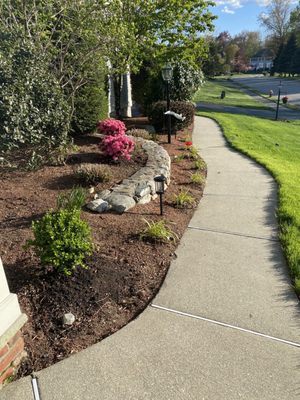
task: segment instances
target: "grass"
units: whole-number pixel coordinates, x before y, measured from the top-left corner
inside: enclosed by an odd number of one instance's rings
[[[202,185],[204,183],[205,179],[202,174],[197,173],[193,173],[192,175],[191,173],[191,181],[193,184]]]
[[[193,168],[197,170],[202,170],[206,168],[206,166],[205,162],[201,159],[197,160],[195,160],[194,163]]]
[[[290,269],[296,292],[300,295],[300,120],[289,122],[272,121],[254,117],[210,112],[200,114],[213,118],[219,123],[223,130],[225,136],[231,145],[249,156],[268,169],[274,177],[279,186],[279,203],[277,214],[280,230],[280,238]]]
[[[232,85],[228,82],[224,80],[213,79],[206,82],[202,88],[195,94],[194,99],[195,102],[203,102],[221,105],[228,106],[235,106],[239,107],[257,109],[268,110],[271,108],[258,102],[248,95],[239,90],[237,87]],[[225,98],[221,100],[220,95],[223,90],[225,90],[226,94]]]
[[[156,242],[165,243],[171,240],[175,241],[178,240],[178,236],[167,226],[167,222],[165,220],[153,221],[149,221],[145,219],[144,220],[144,221],[147,225],[143,232],[140,234],[140,238],[143,239],[150,240]]]
[[[176,208],[188,208],[195,205],[195,198],[187,191],[181,191],[176,195],[174,195],[173,199],[173,203]]]

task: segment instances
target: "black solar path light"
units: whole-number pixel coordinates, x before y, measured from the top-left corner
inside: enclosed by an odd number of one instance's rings
[[[163,208],[162,197],[165,191],[165,186],[166,178],[164,175],[160,175],[155,177],[154,176],[155,187],[155,191],[160,197],[160,215],[163,215]]]

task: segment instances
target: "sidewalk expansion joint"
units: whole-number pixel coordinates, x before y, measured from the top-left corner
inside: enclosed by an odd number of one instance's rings
[[[279,338],[265,334],[256,331],[243,328],[233,325],[229,324],[219,321],[207,318],[184,312],[153,304],[149,305],[155,309],[175,314],[182,316],[191,318],[203,321],[217,325],[221,326],[222,327],[229,328],[242,332],[250,334],[261,337],[294,347],[300,348],[300,343],[298,343],[291,341]]]
[[[228,194],[214,193],[205,193],[204,192],[203,197],[207,196],[220,197],[238,198],[255,199],[266,200],[268,201],[273,200],[272,197],[247,195]]]
[[[254,239],[270,241],[275,242],[279,242],[279,239],[270,237],[258,236],[251,235],[235,232],[222,230],[218,230],[207,228],[196,227],[192,226],[188,226],[188,229],[197,230],[201,231],[228,235],[242,237]]]

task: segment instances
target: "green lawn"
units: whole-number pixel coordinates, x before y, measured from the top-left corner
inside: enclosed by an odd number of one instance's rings
[[[267,168],[275,178],[279,186],[279,205],[277,213],[280,229],[280,237],[291,272],[292,277],[297,293],[300,294],[300,120],[291,122],[279,122],[247,116],[209,112],[201,112],[201,115],[207,116],[216,120],[222,128],[226,138],[233,147],[248,155]]]
[[[264,109],[270,110],[270,108],[258,102],[248,95],[239,90],[236,86],[234,86],[227,81],[222,79],[214,79],[206,81],[202,88],[196,93],[193,100],[197,102],[201,101],[202,102],[225,105],[232,106],[236,106],[245,108]],[[223,90],[227,93],[224,99],[220,99],[220,95]]]

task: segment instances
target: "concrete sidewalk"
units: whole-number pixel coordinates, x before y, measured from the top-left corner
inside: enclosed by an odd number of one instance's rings
[[[291,400],[300,398],[300,310],[298,301],[291,287],[287,270],[277,237],[275,214],[277,189],[273,180],[266,171],[247,158],[228,148],[217,125],[212,120],[196,117],[193,141],[208,164],[208,178],[204,196],[194,215],[177,251],[177,256],[157,297],[143,314],[120,331],[99,343],[57,364],[38,373],[42,400],[180,400],[233,400],[237,399],[262,400]],[[7,386],[0,394],[0,400],[33,400],[29,377]]]

